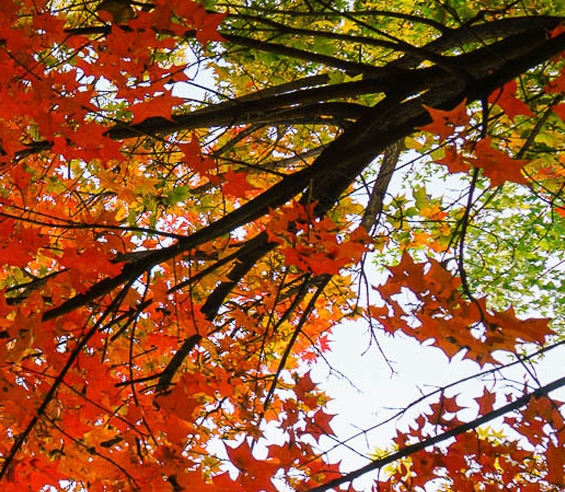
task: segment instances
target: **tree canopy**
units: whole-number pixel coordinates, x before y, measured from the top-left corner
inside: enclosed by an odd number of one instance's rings
[[[565,158],[565,3],[545,0],[224,0],[4,0],[0,6],[0,94],[0,403],[0,483],[3,490],[254,492],[361,490],[354,480],[368,475],[374,491],[557,491],[563,488],[565,457],[564,405],[554,393],[565,385],[565,375],[557,371],[548,381],[535,373],[536,362],[563,344],[565,305]],[[311,372],[332,350],[332,329],[352,319],[366,323],[372,347],[387,337],[411,337],[439,356],[474,361],[479,394],[464,408],[459,381],[431,392],[391,417],[390,421],[416,415],[389,443],[376,442],[365,466],[354,470],[331,459],[327,452],[348,447],[348,436],[334,434],[327,396]],[[522,380],[512,380],[504,370],[521,366]]]

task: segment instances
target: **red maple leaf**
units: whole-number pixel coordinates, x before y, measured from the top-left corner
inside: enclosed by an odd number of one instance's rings
[[[308,428],[309,433],[315,437],[319,441],[320,437],[324,436],[336,435],[330,425],[330,421],[334,418],[335,415],[327,414],[321,409],[314,414],[312,421],[313,425]]]
[[[430,115],[433,121],[427,125],[426,125],[417,129],[439,135],[441,141],[445,140],[455,133],[457,132],[457,127],[464,127],[469,123],[470,118],[466,111],[466,106],[467,100],[463,99],[460,104],[450,110],[444,110],[436,109],[423,105]]]
[[[245,490],[263,490],[267,492],[276,492],[276,489],[272,483],[271,479],[275,474],[280,465],[273,460],[258,460],[253,456],[251,448],[244,440],[237,448],[233,448],[226,446],[226,450],[231,462],[240,470],[239,481]]]
[[[506,153],[494,148],[490,136],[476,142],[475,151],[476,158],[473,163],[475,167],[479,167],[483,169],[485,174],[491,181],[491,186],[498,186],[507,181],[528,185],[528,181],[521,171],[522,169],[529,161],[525,160],[515,159],[510,156]]]
[[[488,101],[491,104],[495,104],[499,106],[509,118],[513,119],[518,115],[523,115],[532,116],[532,112],[526,103],[522,101],[515,96],[517,89],[517,84],[515,80],[512,80],[501,88],[495,91],[489,96]]]
[[[316,384],[312,380],[310,376],[310,372],[304,373],[304,375],[297,377],[297,383],[295,387],[295,392],[297,396],[298,401],[302,402],[310,408],[314,408],[317,404],[317,397],[311,393],[316,389]]]
[[[153,95],[146,100],[129,107],[134,116],[134,122],[138,122],[157,115],[164,118],[171,120],[172,108],[180,105],[185,101],[181,98],[173,96],[169,93],[158,95]]]
[[[224,182],[222,185],[222,192],[227,195],[240,198],[245,198],[248,192],[258,189],[254,185],[250,184],[247,178],[250,173],[241,171],[237,172],[230,170],[222,174]]]
[[[225,41],[225,40],[218,31],[218,27],[225,18],[226,14],[220,13],[212,13],[214,14],[207,13],[203,20],[197,27],[196,39],[201,43],[205,45],[210,41]]]
[[[198,174],[209,176],[209,172],[216,169],[216,162],[212,159],[203,156],[200,147],[196,134],[193,134],[189,143],[178,143],[177,146],[184,155],[188,165],[194,169]]]
[[[445,157],[442,159],[436,161],[436,163],[446,165],[450,173],[467,172],[469,171],[470,167],[468,163],[461,153],[458,152],[456,146],[448,146],[445,151]]]
[[[475,400],[479,406],[479,414],[484,415],[490,412],[494,409],[494,404],[496,400],[496,395],[484,389],[483,394],[479,397],[475,398]]]

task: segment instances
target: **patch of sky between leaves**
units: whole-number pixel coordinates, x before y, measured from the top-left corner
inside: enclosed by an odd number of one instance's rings
[[[364,432],[397,412],[422,395],[451,382],[476,372],[477,366],[470,361],[456,360],[450,363],[440,350],[423,346],[415,340],[401,334],[390,337],[376,327],[373,333],[365,321],[343,323],[333,330],[332,349],[326,356],[326,362],[318,363],[313,372],[313,379],[322,382],[323,388],[332,399],[327,412],[337,414],[331,424],[339,438],[357,436],[344,446],[340,446],[329,455],[333,458],[343,460],[344,469],[353,469],[367,464],[368,457],[378,449],[390,449],[395,431],[396,419],[389,425]],[[399,164],[390,184],[385,202],[400,193],[410,193],[406,186],[413,171],[412,163],[418,156],[413,152],[407,152]],[[426,183],[427,192],[438,198],[450,193],[455,199],[467,182],[456,176],[441,176]],[[369,283],[376,286],[385,282],[387,276],[370,260],[364,265]],[[418,416],[413,412],[408,412],[405,418]],[[326,442],[330,448],[336,443]]]

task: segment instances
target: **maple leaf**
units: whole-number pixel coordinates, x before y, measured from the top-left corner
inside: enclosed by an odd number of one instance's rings
[[[196,24],[197,30],[196,39],[204,45],[211,41],[220,41],[218,42],[226,41],[218,30],[219,26],[223,21],[227,14],[221,13],[216,13],[212,14],[206,14],[202,20]]]
[[[469,164],[462,154],[458,152],[457,147],[452,145],[446,147],[445,152],[444,158],[435,161],[436,163],[446,165],[450,172],[451,173],[468,172],[470,168]]]
[[[348,260],[354,263],[358,262],[362,257],[362,255],[371,249],[375,241],[367,232],[363,226],[360,226],[350,233],[346,241],[340,244],[340,248],[342,251],[342,255],[346,256]]]
[[[517,115],[534,116],[527,104],[522,101],[515,96],[517,89],[517,84],[515,80],[512,80],[501,88],[494,92],[489,96],[488,101],[491,104],[496,104],[505,111],[503,113],[513,120]]]
[[[392,278],[386,283],[388,284],[392,282],[399,286],[410,286],[410,288],[416,292],[425,292],[427,289],[427,283],[424,277],[424,271],[425,263],[420,263],[416,264],[410,254],[406,250],[402,256],[400,263],[398,265],[388,268],[392,274]],[[384,289],[384,286],[378,289]]]
[[[274,476],[279,466],[277,462],[273,460],[258,460],[253,456],[251,448],[244,440],[237,448],[225,447],[230,460],[240,471],[239,481],[246,489],[253,490],[265,490],[265,492],[277,492],[271,480]]]
[[[513,307],[509,307],[505,312],[490,314],[487,317],[489,325],[489,331],[497,332],[501,334],[508,349],[512,349],[518,339],[524,342],[535,342],[543,345],[546,338],[554,333],[550,328],[548,319],[540,318],[518,319],[515,314]],[[487,339],[489,334],[487,331]]]
[[[159,95],[154,94],[145,101],[129,106],[129,109],[134,116],[134,121],[138,122],[157,115],[173,122],[172,115],[172,109],[174,106],[178,106],[184,103],[184,99],[174,96],[168,92],[167,93]]]
[[[210,176],[210,171],[215,170],[217,166],[214,160],[203,156],[198,141],[197,136],[193,134],[189,143],[178,143],[177,146],[184,155],[188,165],[201,175]]]
[[[302,454],[302,449],[300,443],[291,442],[281,445],[274,444],[268,446],[269,451],[268,456],[274,459],[279,464],[281,468],[290,468],[295,463],[299,461]]]
[[[446,300],[453,299],[454,294],[459,288],[461,284],[460,278],[456,277],[439,262],[431,257],[429,260],[431,266],[429,270],[426,274],[426,279],[427,285],[430,290],[437,298]]]
[[[297,381],[294,389],[298,399],[309,407],[311,408],[315,408],[317,401],[317,396],[313,393],[316,388],[316,384],[311,380],[310,371],[305,374],[300,376],[295,376]]]
[[[494,404],[496,401],[496,395],[493,393],[486,390],[487,388],[483,389],[483,394],[479,397],[475,398],[475,400],[479,406],[479,414],[484,415],[494,410]]]
[[[466,109],[467,101],[468,100],[464,99],[457,106],[450,110],[444,110],[436,109],[423,105],[432,118],[432,123],[418,128],[419,130],[424,131],[438,135],[440,137],[440,141],[444,141],[457,132],[457,127],[464,127],[469,123],[470,119]]]
[[[484,173],[491,181],[491,186],[499,186],[508,181],[520,184],[528,185],[529,182],[521,171],[524,166],[530,162],[526,160],[514,159],[506,153],[497,149],[492,146],[492,138],[486,137],[477,142],[475,146],[475,151],[476,159],[471,161],[475,167],[483,168]]]
[[[197,29],[196,36],[197,40],[204,45],[211,41],[224,41],[223,37],[218,32],[218,25],[226,18],[226,13],[210,13],[205,10],[203,6],[196,2],[188,1],[180,5],[176,4],[174,8],[176,14],[186,18],[188,24]]]
[[[313,424],[307,428],[307,431],[319,441],[322,436],[336,435],[330,425],[330,421],[336,416],[334,415],[327,414],[320,408],[314,415],[311,420]]]
[[[221,177],[223,181],[222,190],[225,194],[236,197],[244,198],[248,193],[257,189],[254,185],[250,184],[248,180],[249,173],[241,171],[237,172],[230,170],[221,174]]]

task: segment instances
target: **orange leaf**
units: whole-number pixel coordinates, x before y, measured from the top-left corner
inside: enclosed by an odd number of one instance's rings
[[[549,320],[544,318],[539,318],[519,319],[515,316],[514,309],[511,307],[503,313],[488,314],[487,318],[490,330],[500,332],[508,344],[508,348],[512,349],[518,339],[524,342],[535,342],[540,344],[544,343],[546,337],[552,335],[553,331],[549,327]]]
[[[227,453],[231,461],[240,471],[239,480],[245,490],[263,490],[267,492],[276,492],[277,490],[272,483],[271,479],[276,472],[279,466],[274,460],[258,460],[254,458],[251,448],[245,440],[237,448],[233,448],[226,446]]]
[[[547,474],[545,478],[549,483],[557,485],[562,485],[565,472],[565,455],[564,450],[557,447],[554,443],[550,441],[546,452],[547,466]]]
[[[479,406],[479,414],[484,415],[490,412],[494,409],[494,404],[496,400],[496,395],[484,389],[483,394],[479,397],[475,398],[475,400]]]
[[[489,136],[477,142],[475,148],[475,152],[476,158],[473,163],[475,167],[479,167],[483,169],[485,174],[490,180],[492,186],[498,186],[507,181],[528,185],[528,181],[521,171],[522,169],[529,161],[525,160],[514,159],[506,153],[497,149],[492,146],[492,140]]]
[[[532,116],[533,115],[528,105],[516,97],[515,94],[517,90],[517,84],[515,80],[512,80],[501,88],[491,94],[488,99],[488,103],[498,105],[504,112],[507,116],[513,120],[518,115]]]
[[[237,172],[230,170],[221,175],[224,181],[222,188],[223,193],[227,195],[239,198],[245,198],[248,191],[252,191],[258,189],[247,181],[247,177],[250,173],[241,171]]]
[[[466,110],[466,99],[463,99],[463,101],[451,110],[445,110],[435,109],[424,105],[424,107],[428,112],[432,118],[432,123],[418,129],[420,130],[439,135],[440,137],[440,142],[448,138],[456,132],[458,127],[464,127],[469,123],[470,118]]]
[[[467,172],[469,171],[470,167],[466,160],[461,154],[457,152],[457,148],[453,145],[447,147],[445,151],[445,157],[442,159],[436,161],[436,163],[446,165],[448,168],[450,173]]]

